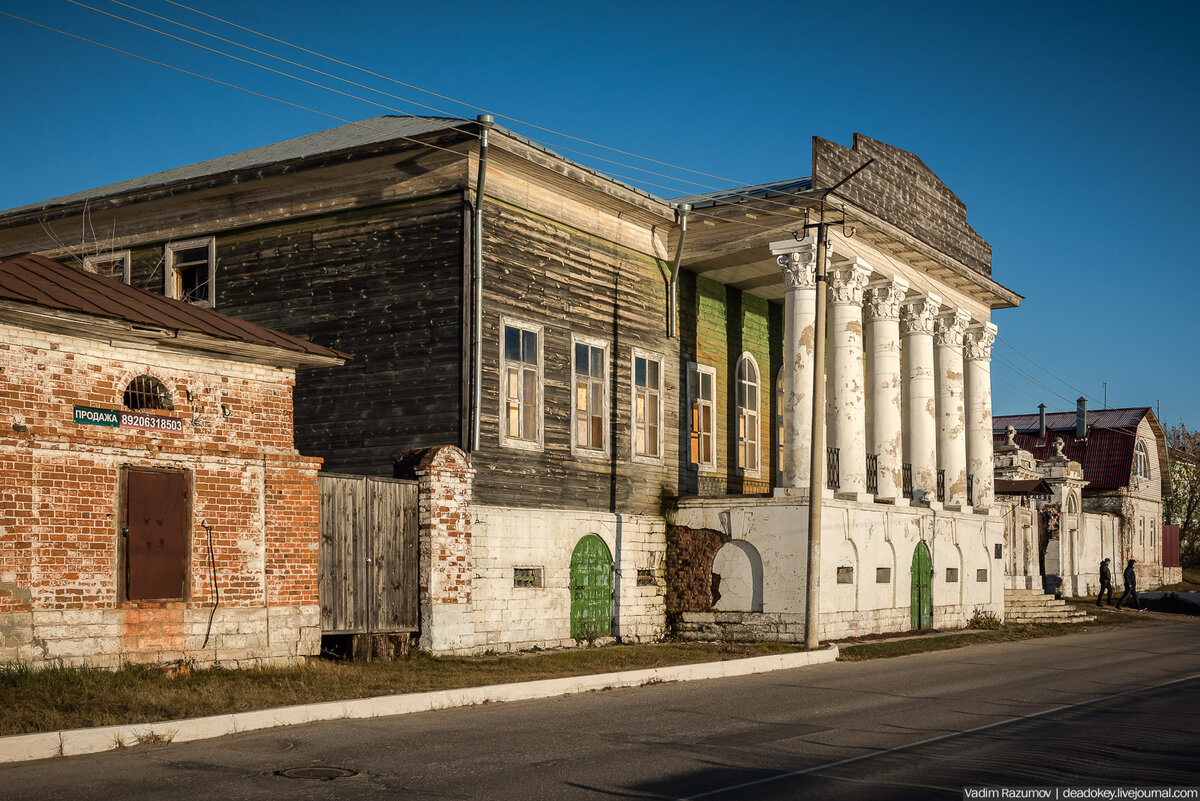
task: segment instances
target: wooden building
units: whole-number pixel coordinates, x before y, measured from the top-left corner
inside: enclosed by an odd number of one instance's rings
[[[797,258],[804,244],[792,235],[842,174],[874,158],[873,175],[833,196],[859,234],[833,242],[839,264],[852,257],[862,276],[905,275],[983,326],[992,309],[1016,305],[1020,298],[990,279],[990,249],[966,224],[964,207],[916,157],[861,136],[852,150],[815,139],[813,178],[686,199],[687,209],[599,175],[487,120],[382,116],[266,147],[0,213],[0,252],[35,251],[355,354],[353,364],[301,370],[296,387],[296,443],[338,473],[393,476],[399,455],[423,448],[457,445],[470,461],[444,460],[458,487],[469,473],[469,520],[448,535],[460,559],[451,576],[434,561],[423,569],[422,643],[429,649],[466,651],[566,644],[609,634],[632,640],[657,638],[664,630],[667,519],[697,496],[712,501],[689,520],[716,531],[732,504],[778,502],[780,515],[799,515],[795,401],[780,402],[794,375],[782,369],[799,341],[780,258]],[[790,542],[776,579],[795,594],[796,542]],[[845,458],[847,481],[865,473],[861,455]],[[932,532],[925,513],[912,512],[906,530]],[[965,466],[950,506],[965,508]],[[966,463],[965,444],[954,440],[943,453]],[[831,618],[831,633],[858,612],[853,598],[845,617]],[[902,508],[896,459],[897,486],[883,500]],[[962,520],[986,522],[986,502]],[[443,581],[454,603],[434,603]],[[790,616],[798,607],[767,593]],[[945,605],[959,618],[967,599]]]

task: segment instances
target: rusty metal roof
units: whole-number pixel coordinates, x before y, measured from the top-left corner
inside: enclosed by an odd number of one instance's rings
[[[0,263],[0,300],[14,302],[178,332],[191,332],[221,340],[271,347],[316,358],[311,361],[345,360],[350,358],[347,354],[271,329],[182,301],[167,298],[145,290],[129,286],[120,281],[65,265],[35,254],[25,254]]]
[[[1046,413],[1047,435],[1039,436],[1039,414],[1001,416],[993,417],[994,442],[1004,443],[1006,426],[1012,425],[1017,432],[1014,441],[1020,448],[1033,454],[1036,459],[1044,460],[1055,455],[1054,440],[1061,437],[1064,441],[1063,456],[1082,465],[1084,477],[1089,483],[1085,491],[1110,490],[1128,486],[1132,472],[1137,429],[1140,423],[1151,411],[1150,407],[1087,411],[1086,437],[1076,437],[1076,411]]]
[[[1007,495],[1049,495],[1053,492],[1044,479],[995,479],[994,488],[996,494]]]

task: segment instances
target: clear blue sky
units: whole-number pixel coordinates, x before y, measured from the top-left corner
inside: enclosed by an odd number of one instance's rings
[[[1080,391],[1111,406],[1161,405],[1162,421],[1200,427],[1200,323],[1196,248],[1200,63],[1200,12],[1194,3],[819,3],[783,2],[434,3],[192,0],[211,14],[411,84],[509,116],[652,158],[751,184],[808,175],[813,134],[848,145],[857,131],[918,154],[967,204],[969,221],[993,246],[993,278],[1027,297],[1020,309],[995,313],[1001,336],[993,366],[996,413],[1070,409]],[[256,97],[0,16],[4,75],[0,210],[258,146],[341,124],[339,120]],[[391,112],[474,116],[478,111],[341,68],[158,0],[128,0],[128,4],[434,107],[435,111],[337,83],[345,92],[372,97],[387,109],[308,86],[131,26],[62,0],[0,0],[1,10],[350,121]],[[663,198],[731,184],[635,161],[673,176],[669,180],[564,152],[572,147],[628,163],[632,159],[499,120],[589,165],[627,177]],[[295,73],[302,71],[165,23],[108,0],[89,0],[89,5]],[[1005,362],[1014,363],[1050,388],[1032,382]]]

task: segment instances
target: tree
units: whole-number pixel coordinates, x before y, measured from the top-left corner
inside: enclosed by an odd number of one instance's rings
[[[1169,524],[1180,526],[1180,560],[1184,567],[1200,567],[1200,433],[1188,430],[1182,423],[1168,429],[1166,433],[1168,449],[1169,471],[1169,488],[1164,503],[1164,513]]]

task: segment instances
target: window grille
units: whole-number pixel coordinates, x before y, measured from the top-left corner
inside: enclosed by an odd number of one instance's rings
[[[125,389],[123,400],[124,406],[131,410],[173,410],[173,405],[168,390],[161,381],[151,375],[142,375],[134,378]]]
[[[974,505],[974,483],[973,476],[969,475],[967,477],[967,501],[968,505]]]
[[[827,488],[837,490],[840,486],[840,452],[838,447],[827,447],[827,473],[826,484]]]
[[[873,494],[878,494],[878,458],[876,454],[866,454],[866,492]]]
[[[936,485],[936,498],[938,502],[945,502],[945,473],[944,469],[939,469],[937,472]]]
[[[913,495],[913,488],[912,467],[911,463],[904,463],[902,466],[902,494],[904,498],[911,499]]]

